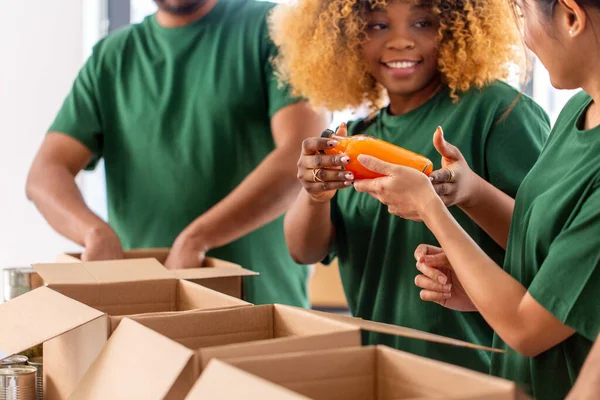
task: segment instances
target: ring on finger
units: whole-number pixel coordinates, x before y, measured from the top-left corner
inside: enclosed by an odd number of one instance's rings
[[[448,180],[448,182],[454,182],[455,177],[455,173],[453,169],[449,167],[444,168],[449,172],[450,176]]]
[[[322,168],[317,168],[312,170],[313,176],[313,180],[315,183],[319,182],[323,182],[323,180],[319,177],[320,171],[321,173]]]

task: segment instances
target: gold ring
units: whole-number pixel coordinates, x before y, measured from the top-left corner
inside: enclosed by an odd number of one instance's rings
[[[315,183],[319,182],[323,182],[323,181],[318,175],[322,169],[323,168],[317,168],[312,170],[313,176],[313,180]]]
[[[446,167],[445,169],[450,173],[450,177],[448,181],[449,182],[454,182],[455,177],[455,173],[452,168]]]

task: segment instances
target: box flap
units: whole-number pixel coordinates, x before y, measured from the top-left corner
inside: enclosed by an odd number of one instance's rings
[[[186,400],[207,399],[236,400],[240,399],[251,400],[309,400],[309,398],[302,396],[280,386],[236,368],[219,360],[213,359],[209,364],[186,398]]]
[[[127,282],[145,280],[174,279],[172,273],[162,266],[156,259],[149,258],[147,259],[138,259],[107,261],[53,264],[36,264],[32,266],[35,270],[49,285],[58,284],[112,283],[119,282]]]
[[[85,375],[70,399],[163,399],[167,394],[194,354],[191,350],[130,319],[126,318],[121,323],[104,348]]]
[[[76,253],[63,253],[56,257],[55,262],[56,263],[79,263],[82,261],[81,260]]]
[[[359,318],[330,313],[312,310],[302,310],[343,322],[348,323],[367,331],[404,337],[451,345],[453,346],[469,348],[499,353],[504,353],[507,351],[479,345],[430,333],[409,328],[366,320]]]
[[[97,318],[104,317],[103,313],[65,296],[46,287],[42,287],[22,295],[6,303],[0,305],[0,320],[2,324],[0,331],[0,359],[20,352],[51,339]]]
[[[219,266],[217,267],[207,267],[172,270],[172,272],[176,278],[187,280],[207,279],[216,278],[232,277],[255,276],[259,275],[259,273],[236,266]]]

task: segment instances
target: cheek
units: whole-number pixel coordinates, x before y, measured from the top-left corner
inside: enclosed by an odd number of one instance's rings
[[[380,56],[380,53],[377,41],[372,39],[368,39],[362,46],[362,54],[363,58],[366,62],[367,67],[371,70],[373,66],[378,65]]]

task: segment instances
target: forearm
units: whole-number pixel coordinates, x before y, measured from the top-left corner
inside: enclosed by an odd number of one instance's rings
[[[507,273],[484,253],[454,219],[441,201],[436,199],[429,204],[424,222],[434,234],[440,243],[464,288],[469,297],[481,314],[506,343],[513,347],[520,342],[524,332],[527,328],[527,321],[520,315],[521,305],[527,291],[525,287]]]
[[[330,217],[330,201],[321,202],[315,201],[306,191],[302,190],[295,202],[286,215],[284,227],[285,236],[289,251],[295,261],[304,264],[311,264],[316,263],[324,259],[328,253],[335,235],[334,227]]]
[[[259,228],[281,216],[288,208],[297,195],[300,189],[300,184],[297,179],[295,162],[289,162],[296,157],[296,150],[291,151],[285,148],[278,148],[273,151],[226,197],[198,218],[184,230],[184,234],[197,239],[209,248],[216,248],[227,244]]]
[[[32,168],[27,184],[27,195],[54,230],[80,245],[85,246],[86,238],[102,230],[110,229],[107,223],[97,216],[88,208],[76,183],[73,174],[65,167],[57,165],[46,165]]]
[[[479,187],[475,201],[471,204],[466,205],[459,207],[493,239],[503,248],[506,249],[513,212],[515,203],[514,199],[481,178],[477,177],[480,180]]]

